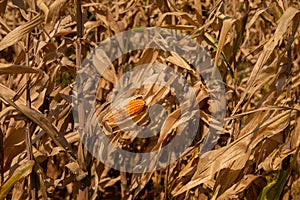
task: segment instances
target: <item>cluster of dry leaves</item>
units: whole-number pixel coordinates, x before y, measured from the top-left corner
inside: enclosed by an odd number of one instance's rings
[[[192,0],[180,1],[166,0],[144,1],[140,0],[122,1],[73,1],[61,0],[51,1],[3,0],[0,4],[0,188],[0,199],[117,199],[257,199],[300,199],[300,66],[300,3],[296,1],[272,0],[262,2],[257,0],[223,1]],[[218,141],[211,151],[199,156],[211,116],[209,95],[199,76],[194,75],[193,66],[174,54],[151,49],[138,51],[128,54],[113,62],[112,69],[99,79],[97,90],[97,102],[99,106],[92,119],[97,121],[111,101],[111,97],[116,81],[126,72],[141,64],[159,62],[167,65],[185,75],[196,92],[201,122],[196,138],[179,160],[166,168],[146,173],[133,174],[111,169],[95,159],[83,146],[74,121],[72,111],[72,92],[77,71],[81,69],[81,62],[103,40],[123,31],[141,27],[159,27],[177,30],[190,36],[209,52],[222,75],[226,91],[226,117],[222,128],[217,126]],[[150,105],[160,102],[167,112],[167,126],[153,138],[140,140],[133,138],[123,138],[124,149],[136,151],[157,149],[167,144],[176,133],[176,126],[180,124],[180,111],[174,95],[169,90],[149,86],[131,94],[140,94],[149,99]],[[113,131],[112,141],[116,137],[121,137],[122,133]]]

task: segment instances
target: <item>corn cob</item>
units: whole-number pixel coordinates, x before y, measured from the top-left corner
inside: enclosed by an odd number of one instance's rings
[[[119,110],[115,112],[114,112],[107,117],[108,121],[113,122],[119,122],[131,117],[137,115],[143,111],[145,106],[145,103],[143,99],[132,99],[134,100],[130,100],[125,107],[125,108]]]

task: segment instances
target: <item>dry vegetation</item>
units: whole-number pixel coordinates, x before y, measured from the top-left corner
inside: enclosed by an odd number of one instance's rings
[[[300,155],[299,151],[300,135],[300,27],[300,1],[272,0],[267,1],[249,0],[240,1],[204,0],[191,0],[183,1],[165,0],[145,1],[141,0],[123,1],[78,1],[74,3],[66,0],[33,1],[21,0],[2,0],[0,4],[0,180],[0,199],[183,199],[300,199]],[[120,77],[126,71],[139,64],[157,61],[164,63],[186,75],[197,92],[200,110],[201,126],[197,137],[184,156],[169,167],[149,173],[134,174],[122,172],[108,168],[89,154],[82,144],[73,120],[71,96],[75,78],[83,59],[102,41],[121,31],[141,27],[161,27],[175,29],[189,35],[202,45],[210,53],[221,73],[226,89],[226,116],[223,127],[218,133],[220,137],[213,150],[201,157],[197,156],[207,132],[210,102],[205,88],[200,79],[194,79],[184,60],[179,61],[173,54],[168,54],[155,50],[141,50],[126,55],[114,62],[113,78],[109,74],[101,79],[97,90],[99,109],[97,115],[107,109],[101,105],[109,104],[116,77]],[[124,147],[133,150],[143,146],[146,150],[156,149],[167,143],[176,131],[176,127],[171,126],[178,120],[177,104],[170,92],[155,92],[156,89],[143,88],[135,93],[145,94],[151,103],[161,99],[168,111],[169,121],[163,133],[150,141],[128,139]],[[78,12],[78,5],[82,7],[82,18]]]

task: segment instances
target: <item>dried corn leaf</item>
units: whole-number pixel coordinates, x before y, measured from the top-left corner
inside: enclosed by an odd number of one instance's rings
[[[274,49],[278,44],[278,43],[286,32],[290,23],[299,11],[298,9],[291,7],[290,6],[284,13],[280,19],[278,25],[274,34],[271,39],[267,42],[255,65],[247,82],[247,87],[241,98],[238,103],[233,112],[234,114],[238,109],[240,105],[241,105],[248,93],[249,92],[251,97],[257,90],[256,88],[255,91],[252,87],[254,82],[261,71],[261,70],[263,66],[269,58]]]
[[[34,161],[31,160],[26,162],[22,165],[17,168],[10,177],[4,184],[0,186],[0,200],[5,199],[6,195],[8,194],[10,190],[16,183],[17,182],[24,178],[30,174],[34,165]]]
[[[44,117],[42,113],[41,113],[36,109],[30,108],[25,105],[25,101],[24,100],[20,98],[14,102],[12,98],[16,95],[13,91],[6,87],[2,85],[0,85],[0,98],[4,100],[4,101],[8,103],[29,118],[34,122],[43,128],[46,132],[53,140],[58,146],[64,147],[65,150],[72,155],[71,148],[70,146],[65,139],[49,121],[49,120]]]
[[[10,46],[11,46],[23,38],[26,34],[30,32],[36,27],[44,21],[43,17],[39,15],[38,15],[33,18],[33,19],[26,23],[16,28],[6,35],[0,42],[0,51]]]

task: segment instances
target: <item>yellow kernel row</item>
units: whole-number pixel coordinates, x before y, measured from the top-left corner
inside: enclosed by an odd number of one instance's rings
[[[115,113],[114,113],[108,117],[108,120],[111,121],[121,121],[125,119],[136,115],[140,113],[144,110],[145,104],[144,100],[142,99],[132,99],[134,100],[130,100],[126,106],[126,108],[120,110]]]

